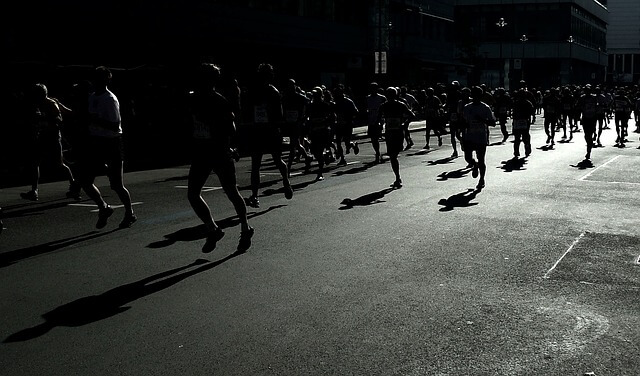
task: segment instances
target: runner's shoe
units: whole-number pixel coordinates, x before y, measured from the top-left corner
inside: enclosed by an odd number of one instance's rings
[[[119,228],[124,229],[122,228],[127,228],[131,227],[131,225],[137,221],[137,216],[136,218],[135,214],[127,214],[123,219],[119,225]]]
[[[399,179],[397,180],[392,184],[389,186],[395,189],[399,189],[402,188],[402,181]]]
[[[241,232],[240,239],[238,244],[237,251],[239,253],[243,253],[250,249],[252,236],[254,235],[255,231],[253,227],[249,227],[249,229]]]
[[[357,155],[358,155],[360,150],[359,146],[357,142],[354,142],[354,143],[352,147],[354,151],[354,154]]]
[[[98,219],[96,226],[97,229],[101,229],[105,227],[107,223],[108,218],[113,214],[114,210],[114,209],[107,205],[106,207],[99,210]]]
[[[28,200],[34,201],[38,201],[38,192],[34,190],[30,190],[30,191],[22,193],[20,193],[21,198]]]
[[[208,253],[212,251],[216,248],[217,242],[222,239],[225,234],[223,230],[219,227],[216,228],[216,229],[210,232],[207,236],[206,242],[205,243],[202,248],[202,252],[204,253]]]
[[[252,196],[247,199],[245,199],[245,201],[246,205],[247,205],[254,208],[259,208],[259,201],[257,197],[256,196]]]

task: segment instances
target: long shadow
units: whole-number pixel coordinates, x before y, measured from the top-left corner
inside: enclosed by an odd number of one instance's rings
[[[83,202],[82,200],[78,201],[67,198],[63,198],[45,202],[36,202],[12,205],[3,207],[3,218],[13,218],[25,216],[38,215],[45,211],[64,207],[71,203]]]
[[[445,158],[440,159],[433,161],[427,161],[427,165],[429,166],[442,165],[451,163],[458,157],[447,157]]]
[[[282,183],[282,179],[278,176],[278,178],[273,180],[263,181],[266,179],[261,179],[259,186],[260,189],[272,186],[277,184],[281,184]],[[252,188],[251,184],[250,184],[243,186],[239,186],[238,189],[242,191],[247,190],[251,190]]]
[[[188,242],[203,239],[207,237],[207,230],[204,224],[201,224],[196,226],[181,229],[172,233],[164,235],[164,239],[159,241],[153,242],[146,246],[148,248],[156,249],[170,246],[178,242]],[[219,220],[215,220],[220,228],[224,229],[236,226],[240,224],[239,218],[236,215]],[[258,212],[249,212],[247,216],[249,220],[258,216],[263,215],[273,210],[287,206],[285,205],[275,205]]]
[[[535,149],[543,151],[548,151],[555,150],[554,146],[552,145],[546,145],[542,146]]]
[[[524,158],[520,158],[514,157],[514,158],[504,161],[501,162],[502,166],[499,167],[506,172],[520,171],[525,170],[524,166],[527,162],[528,161]]]
[[[338,176],[354,174],[360,173],[365,171],[369,169],[378,164],[374,161],[370,161],[370,162],[363,163],[358,167],[354,167],[344,170],[337,171],[333,173],[334,176]]]
[[[446,172],[440,173],[442,174],[437,175],[437,181],[446,181],[450,179],[456,179],[464,177],[468,175],[469,171],[471,171],[471,169],[467,168],[462,168],[452,171]]]
[[[89,240],[105,236],[119,230],[121,230],[118,228],[104,232],[92,231],[85,234],[79,235],[42,244],[6,252],[0,254],[0,269],[11,265],[19,261],[40,255],[56,251],[72,245],[80,243]]]
[[[572,167],[582,170],[583,170],[595,167],[592,161],[588,159],[585,159],[575,165],[569,165]]]
[[[425,155],[430,153],[435,150],[433,149],[421,149],[415,152],[409,153],[404,154],[407,156],[420,156]]]
[[[470,202],[475,199],[480,190],[476,189],[467,189],[467,191],[456,194],[449,197],[450,198],[442,199],[437,203],[443,207],[438,210],[442,212],[451,211],[455,208],[469,207],[479,204],[475,202]]]
[[[155,183],[159,183],[177,181],[187,181],[188,179],[188,175],[184,175],[186,176],[180,176],[172,177],[161,180],[156,181]]]
[[[351,209],[357,206],[367,206],[384,202],[382,198],[389,193],[395,190],[394,188],[387,188],[380,191],[367,194],[359,197],[355,199],[345,198],[341,203],[342,207],[339,208],[339,210],[346,210]]]
[[[132,308],[126,305],[146,296],[150,295],[170,287],[187,278],[212,269],[243,253],[235,252],[222,259],[212,262],[203,259],[199,259],[187,265],[158,273],[135,282],[116,287],[101,294],[84,297],[58,307],[42,315],[45,322],[30,328],[22,330],[7,337],[3,342],[6,343],[26,341],[40,337],[56,327],[78,327],[109,318]],[[194,267],[195,269],[187,270]]]

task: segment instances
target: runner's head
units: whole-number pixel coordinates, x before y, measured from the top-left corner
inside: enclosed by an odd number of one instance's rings
[[[219,81],[221,76],[221,70],[217,65],[209,63],[201,63],[199,71],[199,80],[202,85],[206,88],[215,87]]]
[[[385,92],[385,94],[388,100],[392,100],[397,98],[398,94],[398,92],[396,88],[394,87],[388,87]]]
[[[476,101],[477,101],[481,100],[482,96],[483,96],[484,92],[483,88],[479,86],[474,86],[471,90],[471,98]]]

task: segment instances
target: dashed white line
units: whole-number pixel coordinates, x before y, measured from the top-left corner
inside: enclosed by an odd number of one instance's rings
[[[591,175],[596,171],[612,162],[620,157],[621,157],[621,155],[617,155],[608,161],[592,170],[588,173],[577,180],[583,181]]]
[[[94,204],[72,203],[67,205],[69,206],[82,207],[92,207],[96,208],[99,207],[95,204]],[[111,205],[112,208],[115,209],[124,207],[124,205]],[[133,201],[132,206],[143,204],[143,202],[134,202]],[[99,209],[95,209],[90,211],[91,212],[99,212]]]
[[[222,187],[213,186],[213,187],[204,186],[202,189],[202,192],[208,192],[216,190],[222,189]],[[188,186],[182,185],[177,185],[179,186],[175,186],[175,188],[182,189],[188,189]]]
[[[578,243],[586,234],[586,231],[583,231],[574,241],[570,246],[555,263],[545,274],[543,277],[544,279],[548,279],[550,275],[564,258]]]

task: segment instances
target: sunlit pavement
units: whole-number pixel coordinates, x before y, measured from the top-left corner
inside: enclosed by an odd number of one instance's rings
[[[412,125],[415,146],[401,154],[402,189],[389,188],[394,179],[389,162],[373,164],[374,154],[365,137],[360,139],[361,153],[347,155],[347,166],[330,165],[324,181],[315,182],[315,163],[310,174],[303,174],[303,163],[292,169],[293,200],[286,200],[276,168],[265,157],[259,208],[249,208],[249,222],[257,229],[250,249],[245,254],[235,254],[240,230],[232,208],[213,175],[203,194],[226,234],[212,253],[203,254],[204,234],[186,199],[187,167],[130,173],[125,176],[139,221],[129,229],[116,229],[124,210],[117,208],[105,230],[95,230],[96,212],[90,201],[65,199],[66,183],[43,184],[38,203],[19,199],[26,186],[0,190],[5,229],[0,236],[1,333],[0,365],[6,375],[264,375],[472,375],[638,375],[640,368],[640,243],[639,190],[640,142],[632,122],[626,148],[615,148],[615,129],[604,130],[601,147],[593,149],[591,163],[586,163],[583,133],[576,133],[572,141],[546,148],[541,116],[532,129],[533,154],[528,158],[514,160],[512,138],[502,145],[499,129],[493,129],[487,156],[487,185],[479,192],[463,157],[452,159],[448,134],[441,148],[433,137],[430,151],[420,150],[425,138],[419,122]],[[249,158],[242,158],[236,167],[242,195],[249,196]],[[120,204],[103,177],[97,181],[110,204]]]

